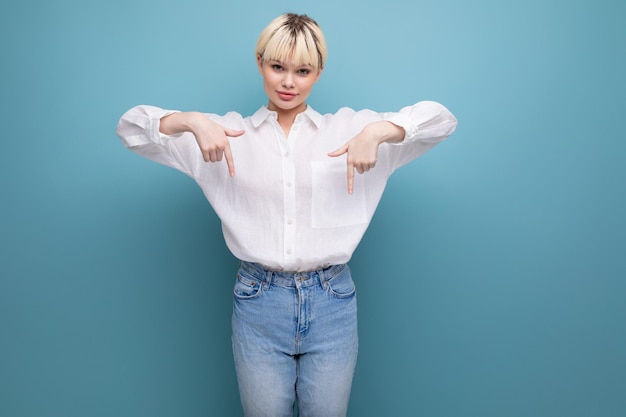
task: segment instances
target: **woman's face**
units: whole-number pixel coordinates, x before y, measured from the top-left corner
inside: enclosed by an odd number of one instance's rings
[[[264,80],[264,88],[269,100],[268,110],[278,111],[285,110],[290,111],[294,110],[299,112],[305,110],[306,106],[306,100],[310,93],[314,84],[316,83],[320,76],[322,71],[309,65],[301,65],[297,66],[289,63],[272,60],[264,61],[259,56],[258,61],[259,70]]]

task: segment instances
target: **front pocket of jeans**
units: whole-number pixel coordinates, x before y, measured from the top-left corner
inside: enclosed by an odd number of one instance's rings
[[[348,298],[354,296],[356,292],[356,288],[350,273],[349,271],[345,271],[334,277],[328,281],[329,289],[331,294],[338,298]]]
[[[364,175],[356,174],[354,180],[353,193],[349,194],[347,190],[347,167],[344,158],[330,161],[311,161],[312,183],[312,197],[311,216],[313,228],[327,228],[348,226],[367,223],[367,214],[365,190],[365,180]]]
[[[262,289],[261,286],[261,282],[238,274],[237,277],[233,292],[236,299],[250,299],[257,298],[260,294]]]

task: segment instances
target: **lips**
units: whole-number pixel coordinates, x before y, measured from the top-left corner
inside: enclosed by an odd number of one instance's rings
[[[283,100],[288,101],[293,100],[296,96],[296,94],[291,92],[289,92],[277,91],[278,96]]]

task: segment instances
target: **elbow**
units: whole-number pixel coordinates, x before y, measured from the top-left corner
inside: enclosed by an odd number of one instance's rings
[[[146,134],[149,128],[150,121],[146,106],[141,105],[133,107],[125,112],[121,117],[118,122],[115,130],[118,137],[124,142],[126,146],[129,146],[129,139],[133,137],[141,136]]]
[[[432,102],[439,107],[439,124],[442,128],[442,132],[446,137],[454,133],[458,125],[458,121],[454,114],[446,107],[443,104]]]
[[[449,115],[449,131],[448,135],[450,135],[455,132],[458,125],[458,121],[455,116],[451,113]]]

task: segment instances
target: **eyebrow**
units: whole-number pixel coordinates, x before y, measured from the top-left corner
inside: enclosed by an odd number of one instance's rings
[[[296,69],[301,69],[305,68],[308,69],[313,69],[314,67],[310,64],[302,64],[300,65],[295,65]],[[267,61],[271,64],[277,64],[283,66],[287,65],[286,64],[279,60],[275,59],[271,59]]]

